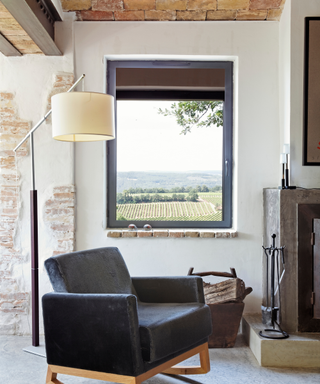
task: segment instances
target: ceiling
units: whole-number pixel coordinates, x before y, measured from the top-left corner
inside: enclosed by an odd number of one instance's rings
[[[279,21],[286,0],[60,0],[63,10],[67,12],[76,12],[77,21],[159,21],[165,20],[174,21],[228,21],[232,20],[239,21],[257,20],[264,21]],[[61,20],[52,0],[0,0],[0,52],[7,56],[20,56],[24,54],[57,55],[62,55],[54,42],[54,23]]]
[[[0,29],[1,33],[11,44],[16,49],[12,48],[11,49],[13,53],[17,50],[22,54],[27,53],[42,54],[42,52],[39,48],[25,31],[14,18],[4,6],[1,2],[0,4]],[[8,44],[8,49],[10,52],[10,46]]]
[[[54,42],[54,23],[61,20],[60,16],[51,0],[0,0],[0,52],[7,56],[20,56],[24,54],[34,54],[57,55],[62,55]]]

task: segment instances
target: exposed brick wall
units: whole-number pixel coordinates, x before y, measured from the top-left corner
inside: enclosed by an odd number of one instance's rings
[[[57,255],[63,253],[75,251],[75,185],[68,185],[66,186],[62,186],[54,187],[51,198],[45,202],[44,213],[44,222],[48,225],[52,232],[52,236],[56,241],[56,245],[51,255]],[[51,108],[51,97],[55,95],[66,91],[73,85],[74,77],[72,73],[59,73],[54,76],[53,86],[47,101],[47,113]],[[52,121],[48,118],[46,122],[49,123]]]
[[[160,21],[186,21],[241,20],[266,20],[275,21],[280,20],[281,15],[286,0],[62,0],[62,6],[65,11],[77,11],[77,18],[81,21]]]
[[[44,222],[51,228],[53,237],[56,239],[56,246],[53,250],[52,255],[56,255],[74,251],[75,247],[75,187],[71,185],[69,186],[54,187],[52,197],[45,202]]]
[[[19,334],[20,331],[19,326],[21,315],[27,315],[29,303],[29,293],[20,291],[18,282],[16,278],[13,274],[14,267],[24,261],[19,244],[19,241],[15,241],[15,236],[18,226],[20,185],[19,184],[19,174],[16,169],[16,159],[13,149],[21,140],[29,130],[30,126],[29,122],[20,119],[17,114],[16,106],[14,102],[14,95],[11,93],[0,93],[0,200],[0,334]],[[28,153],[25,143],[18,152],[17,157],[24,156]]]
[[[0,334],[22,334],[22,319],[30,314],[30,292],[23,291],[21,287],[23,279],[23,267],[30,262],[30,250],[25,250],[22,255],[20,244],[19,218],[20,208],[20,176],[17,162],[19,158],[28,155],[28,141],[19,148],[16,155],[13,150],[29,131],[31,127],[30,123],[19,118],[13,94],[2,92],[0,96]],[[56,241],[52,251],[52,255],[73,251],[75,243],[75,187],[71,185],[53,187],[51,198],[45,202],[44,207],[38,207],[39,219],[42,214],[45,222],[51,232],[50,236]],[[49,92],[47,111],[51,109],[51,97],[55,94],[67,91],[73,83],[73,74],[66,73],[55,74],[52,88]],[[25,206],[28,210],[29,202],[25,202]]]

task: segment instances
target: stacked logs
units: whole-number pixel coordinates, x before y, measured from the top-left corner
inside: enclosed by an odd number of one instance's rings
[[[234,268],[230,268],[231,273],[225,272],[205,272],[193,273],[193,268],[190,268],[188,275],[206,276],[210,275],[222,277],[229,277],[229,279],[215,284],[203,283],[204,290],[205,300],[207,304],[217,304],[237,302],[242,302],[247,295],[252,292],[252,287],[245,287],[245,283],[237,277],[236,272]]]

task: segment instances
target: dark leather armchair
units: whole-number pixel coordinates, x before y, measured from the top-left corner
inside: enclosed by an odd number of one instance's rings
[[[211,332],[211,321],[210,310],[204,303],[202,279],[198,277],[175,277],[131,278],[118,248],[107,247],[56,256],[45,260],[45,266],[55,292],[44,295],[42,299],[48,370],[46,383],[61,383],[57,378],[58,373],[128,384],[137,384],[161,372],[178,374],[207,373],[210,369],[207,340]],[[172,367],[176,364],[198,353],[200,354],[200,367]]]

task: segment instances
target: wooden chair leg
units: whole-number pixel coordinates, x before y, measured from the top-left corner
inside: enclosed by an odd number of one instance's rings
[[[200,357],[200,366],[186,366],[176,365],[163,371],[163,373],[174,374],[178,375],[179,374],[187,375],[192,374],[204,374],[209,372],[210,370],[210,361],[208,347],[208,346],[207,342],[199,353]]]
[[[188,351],[160,365],[145,372],[138,376],[130,376],[85,370],[61,366],[49,365],[47,373],[46,384],[64,384],[57,379],[57,373],[100,380],[124,384],[139,384],[151,377],[159,373],[180,374],[203,374],[210,371],[210,362],[208,348],[208,343],[205,343]],[[190,366],[184,367],[176,364],[198,354],[200,355],[200,366]]]
[[[102,372],[85,370],[81,369],[53,365],[49,365],[48,368],[47,375],[46,384],[64,384],[57,379],[57,373],[62,374],[80,377],[87,378],[104,381],[105,382],[109,382],[123,384],[141,384],[143,380],[139,377],[130,376],[114,374]]]
[[[205,371],[202,373],[208,373],[210,370],[210,359],[209,352],[208,348],[207,348],[202,351],[201,351],[199,355],[200,355],[200,365],[203,371]]]
[[[48,367],[46,379],[46,384],[63,384],[62,382],[57,379],[57,373],[53,373],[49,366]]]

